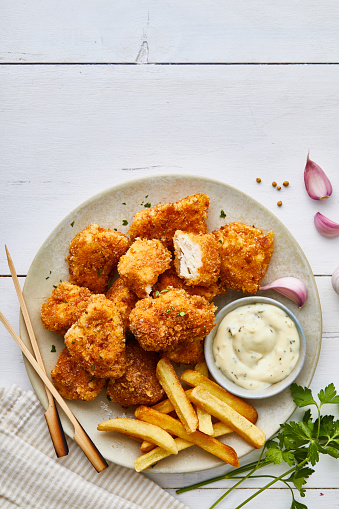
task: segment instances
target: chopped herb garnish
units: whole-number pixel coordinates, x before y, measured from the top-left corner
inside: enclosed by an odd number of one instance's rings
[[[65,303],[68,303],[68,301],[66,300],[62,301]]]
[[[51,350],[51,352],[56,352],[56,349],[55,345],[52,345]]]
[[[117,231],[117,228],[114,228],[114,231]]]
[[[147,199],[149,195],[146,195],[145,198]]]
[[[74,225],[75,221],[73,221],[70,223],[71,227],[75,226]]]
[[[169,308],[165,311],[168,313],[170,313],[171,309]]]
[[[171,310],[174,310],[175,309],[174,306],[171,306]]]
[[[49,279],[50,276],[47,276],[45,279],[47,279],[45,280]]]
[[[102,267],[100,267],[98,271],[98,275],[101,276],[102,276]]]
[[[182,311],[178,314],[180,314],[180,316],[185,316],[185,312]]]
[[[74,344],[75,342],[73,339],[71,343]]]
[[[89,379],[90,383],[93,379],[93,377],[92,377]]]
[[[251,260],[246,260],[246,263],[251,263]]]
[[[95,368],[94,364],[91,368],[93,371]]]
[[[222,244],[222,240],[217,241],[221,244]]]
[[[155,293],[155,297],[157,297],[160,293],[161,292],[157,291]]]
[[[226,216],[225,212],[223,211],[225,210],[221,210],[220,215],[221,218],[225,218]]]
[[[102,359],[104,358],[100,355],[99,354],[100,359]]]
[[[107,398],[110,402],[111,401],[111,397],[107,394]]]
[[[126,202],[121,203],[124,205],[126,205]]]
[[[151,203],[148,202],[144,204],[144,207],[149,208],[151,207]]]
[[[54,288],[57,288],[57,285],[53,285]]]
[[[126,226],[127,224],[128,226],[128,221],[124,219],[122,222],[122,225]]]

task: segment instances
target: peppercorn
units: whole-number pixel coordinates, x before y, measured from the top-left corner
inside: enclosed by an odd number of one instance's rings
[[[289,186],[289,182],[288,181],[284,181],[283,184],[286,188],[287,187]]]
[[[277,204],[280,208],[282,205],[282,201],[278,201]]]
[[[272,186],[275,187],[277,186],[277,184],[274,180],[274,182],[272,182]]]
[[[259,178],[256,178],[256,182],[261,183],[261,178],[257,177]]]

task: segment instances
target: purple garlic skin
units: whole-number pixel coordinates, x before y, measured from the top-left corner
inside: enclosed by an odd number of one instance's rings
[[[308,194],[312,199],[316,200],[320,200],[328,198],[332,193],[332,186],[330,181],[321,167],[314,162],[310,160],[308,154],[306,164],[304,172],[304,180],[306,189]]]
[[[314,218],[314,223],[316,228],[320,234],[328,238],[332,238],[338,236],[339,236],[339,224],[331,220],[319,212],[317,212]]]
[[[260,290],[274,290],[288,298],[298,305],[299,308],[302,308],[305,303],[307,299],[307,290],[305,284],[299,279],[295,277],[284,277],[276,280],[260,288]]]

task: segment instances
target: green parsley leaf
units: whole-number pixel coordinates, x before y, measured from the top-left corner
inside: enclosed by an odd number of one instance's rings
[[[144,207],[149,208],[151,207],[151,203],[148,202],[144,204]]]
[[[57,285],[53,285],[54,288],[57,288]]]
[[[75,221],[73,221],[70,223],[71,227],[75,227],[74,226]]]
[[[121,203],[124,205],[126,205],[126,202]]]
[[[92,377],[89,379],[90,383],[93,379],[93,377]]]
[[[128,221],[124,219],[123,221],[122,219],[122,225],[124,225],[124,226],[128,225]]]
[[[98,275],[101,276],[102,276],[103,273],[102,268],[101,266],[98,271]]]
[[[226,212],[225,214],[224,210],[221,210],[220,215],[221,218],[225,218],[226,216]]]
[[[182,311],[178,314],[181,316],[185,316],[185,312]]]
[[[157,291],[155,293],[155,297],[157,297],[160,293],[161,292]]]
[[[73,339],[71,343],[74,344],[75,344],[75,341]]]
[[[290,509],[308,509],[306,505],[302,503],[297,501],[296,499],[293,499],[292,504]]]
[[[56,349],[55,345],[52,345],[51,350],[51,352],[56,352]]]
[[[93,371],[95,368],[94,364],[91,368]]]
[[[318,395],[319,399],[322,404],[339,404],[339,395],[337,395],[337,392],[333,383],[330,383],[324,390],[320,390],[319,394]]]
[[[311,390],[307,387],[303,387],[299,386],[295,383],[294,382],[291,386],[291,392],[293,399],[295,403],[298,407],[302,407],[310,405],[316,405],[316,403],[314,399],[313,398]]]

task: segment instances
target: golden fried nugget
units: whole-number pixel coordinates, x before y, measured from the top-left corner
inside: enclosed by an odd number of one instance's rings
[[[166,351],[163,355],[173,362],[177,363],[190,364],[195,364],[204,360],[204,337],[196,337],[193,341],[187,340],[181,341],[175,346],[173,350]]]
[[[241,223],[234,222],[224,226],[213,232],[221,247],[221,267],[220,278],[227,288],[238,290],[250,293],[256,293],[259,289],[261,281],[265,275],[273,250],[273,232],[269,231],[266,235],[260,230],[252,226]]]
[[[89,372],[74,361],[66,347],[61,352],[54,368],[51,373],[52,380],[54,385],[60,394],[66,399],[91,401],[104,389],[107,379],[95,377],[88,373]]]
[[[137,239],[129,248],[125,255],[121,256],[118,266],[118,270],[119,274],[129,288],[140,298],[144,298],[149,296],[152,290],[152,286],[156,283],[158,276],[170,267],[171,257],[170,251],[157,239],[150,240],[146,239]]]
[[[174,235],[173,240],[175,256],[174,263],[178,276],[184,280],[186,284],[190,286],[194,285],[209,286],[217,282],[220,272],[220,265],[221,261],[220,254],[220,245],[212,233],[200,234],[189,233],[177,230]]]
[[[141,210],[134,217],[131,227],[127,233],[133,241],[136,237],[151,239],[160,239],[168,249],[173,249],[173,236],[176,230],[181,230],[194,233],[207,233],[206,221],[209,204],[209,196],[200,193],[189,196],[177,202],[173,203],[160,204],[154,207]]]
[[[53,291],[52,294],[43,305],[41,311],[41,319],[44,327],[49,330],[63,336],[67,331],[78,319],[85,310],[92,294],[91,291],[86,288],[75,285],[63,280]]]
[[[137,295],[124,283],[123,279],[119,277],[111,286],[106,294],[106,298],[112,301],[117,308],[122,318],[123,324],[125,331],[129,330],[129,317],[130,313],[134,307],[138,299]]]
[[[156,366],[160,356],[155,352],[147,352],[140,347],[139,343],[135,340],[129,340],[126,345],[126,370],[123,376],[119,378],[110,380],[107,387],[107,393],[111,400],[125,407],[142,404],[147,405],[152,405],[158,402],[164,397],[165,393],[156,376]]]
[[[94,223],[92,223],[74,237],[69,246],[69,254],[66,258],[69,265],[69,269],[70,281],[80,286],[84,286],[96,293],[105,293],[109,278],[113,271],[115,270],[120,257],[126,252],[129,246],[129,241],[127,237],[121,233],[109,229],[105,229]]]
[[[188,294],[193,295],[199,295],[205,298],[210,301],[216,296],[226,293],[227,290],[219,281],[207,287],[197,285],[195,286],[188,286],[177,274],[174,266],[170,266],[172,267],[159,276],[157,283],[154,285],[152,295],[155,297],[159,295],[162,292],[168,291],[170,289],[184,289]]]
[[[122,322],[120,315],[114,304],[103,295],[93,295],[88,306],[77,322],[69,329],[65,336],[65,343],[73,359],[95,376],[105,378],[117,378],[123,375],[126,369],[125,350],[125,340]]]
[[[156,298],[149,297],[138,301],[135,306],[130,315],[130,329],[144,350],[163,351],[173,350],[176,345],[181,341],[189,340],[192,341],[197,337],[201,338],[209,333],[215,325],[214,320],[214,312],[217,308],[202,297],[195,295],[191,296],[181,289],[173,289],[161,294]]]

